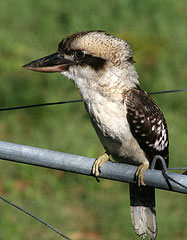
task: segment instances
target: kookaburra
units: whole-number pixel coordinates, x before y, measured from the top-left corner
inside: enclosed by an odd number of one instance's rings
[[[131,218],[133,227],[136,233],[143,239],[147,236],[151,239],[156,239],[157,233],[157,228],[155,206],[155,189],[151,187],[145,186],[143,178],[146,171],[155,155],[160,155],[165,159],[167,167],[169,159],[168,149],[169,145],[167,125],[162,112],[158,106],[146,92],[141,89],[138,79],[138,75],[134,66],[133,54],[128,43],[124,40],[113,36],[103,31],[88,31],[73,34],[65,38],[60,42],[57,52],[24,65],[25,68],[35,71],[42,72],[59,72],[64,76],[72,80],[77,87],[81,95],[93,126],[106,152],[95,160],[92,171],[95,176],[98,176],[101,167],[104,162],[108,160],[110,155],[118,162],[130,164],[139,166],[136,173],[139,184],[130,184],[130,198]],[[161,165],[157,164],[157,169],[161,169]]]

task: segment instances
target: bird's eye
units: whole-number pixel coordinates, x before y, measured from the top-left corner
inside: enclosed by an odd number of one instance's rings
[[[74,57],[77,59],[79,59],[84,58],[85,54],[85,52],[80,50],[78,50],[74,53]]]

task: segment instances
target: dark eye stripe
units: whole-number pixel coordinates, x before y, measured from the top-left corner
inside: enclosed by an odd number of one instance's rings
[[[96,71],[101,70],[104,66],[106,62],[106,60],[102,58],[98,57],[95,57],[91,55],[87,54],[85,54],[84,58],[81,60],[80,60],[79,64],[83,66],[86,65],[90,66],[92,68]]]
[[[90,54],[85,54],[82,50],[76,49],[78,50],[72,49],[65,45],[65,40],[62,41],[61,41],[58,47],[58,52],[63,55],[65,52],[68,55],[74,55],[75,63],[77,65],[85,66],[87,65],[89,66],[96,71],[102,70],[104,66],[106,62],[106,60],[104,59],[99,57],[95,57]]]

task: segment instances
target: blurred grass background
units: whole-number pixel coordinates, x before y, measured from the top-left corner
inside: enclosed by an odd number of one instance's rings
[[[46,102],[79,99],[79,94],[72,83],[58,74],[42,74],[21,69],[22,65],[35,59],[55,52],[58,44],[63,37],[77,31],[100,29],[127,40],[133,48],[137,69],[139,73],[142,88],[148,91],[154,91],[186,88],[187,68],[186,64],[187,34],[187,5],[185,0],[160,0],[154,1],[124,0],[91,0],[87,1],[79,0],[32,0],[28,1],[22,0],[0,0],[0,107],[7,107]],[[92,178],[69,173],[1,161],[0,180],[0,194],[31,211],[49,222],[74,240],[105,240],[138,239],[131,226],[129,208],[128,185],[103,179],[99,184]],[[85,112],[83,103],[5,112],[1,112],[0,123],[0,140],[7,141],[93,157],[97,157],[103,150]],[[186,124],[187,116],[187,97],[186,93],[155,95],[154,98],[163,110],[168,123],[170,139],[170,167],[186,166],[187,128]],[[159,233],[158,239],[187,239],[187,201],[184,195],[157,190],[156,198],[157,202],[157,213]],[[54,233],[35,221],[0,201],[0,239],[16,240],[29,239],[62,239]]]

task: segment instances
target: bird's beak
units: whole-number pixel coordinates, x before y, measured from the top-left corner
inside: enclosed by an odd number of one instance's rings
[[[33,61],[29,63],[24,65],[23,68],[24,68],[35,71],[42,72],[50,73],[55,72],[61,72],[67,70],[73,63],[73,61],[66,59],[61,55],[58,52],[47,56]]]

